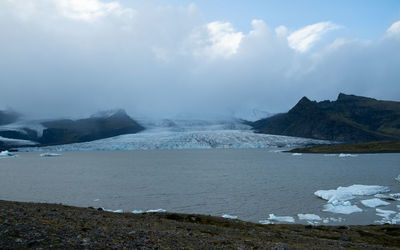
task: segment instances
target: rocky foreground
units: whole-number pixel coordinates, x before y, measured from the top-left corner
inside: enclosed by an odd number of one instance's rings
[[[251,249],[255,248],[268,249],[336,249],[340,248],[373,249],[393,249],[400,248],[400,226],[392,225],[350,226],[316,226],[294,225],[264,225],[203,215],[160,213],[133,214],[129,213],[112,213],[90,208],[82,208],[53,204],[27,203],[18,202],[0,201],[0,249],[19,248],[111,248],[128,248],[151,249],[155,248],[172,249],[213,249],[217,248],[240,249]]]

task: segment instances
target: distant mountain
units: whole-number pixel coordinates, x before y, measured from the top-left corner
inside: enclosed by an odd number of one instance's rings
[[[352,95],[348,95],[340,93],[336,101],[321,101],[323,102],[310,101],[307,97],[303,97],[293,108],[286,113],[278,114],[274,116],[254,122],[252,125],[255,131],[261,133],[294,136],[318,139],[330,140],[344,142],[362,142],[382,140],[400,140],[400,102],[390,101],[383,101],[370,98]]]
[[[89,118],[76,120],[64,119],[41,122],[40,124],[29,124],[29,122],[5,125],[0,127],[0,139],[2,148],[6,148],[8,140],[2,139],[1,138],[24,140],[35,142],[41,145],[52,145],[65,144],[79,142],[83,142],[121,135],[124,134],[130,134],[142,131],[144,128],[130,117],[126,113],[124,110],[116,110],[96,114]]]
[[[0,125],[6,125],[15,122],[19,117],[19,116],[16,112],[9,110],[1,111],[0,109]]]
[[[250,110],[241,110],[234,113],[234,118],[235,118],[246,121],[253,122],[262,119],[267,118],[272,116],[273,114],[269,112],[257,109],[252,109]]]

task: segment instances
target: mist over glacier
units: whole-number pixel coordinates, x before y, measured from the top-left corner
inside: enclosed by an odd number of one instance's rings
[[[124,108],[133,117],[163,118],[180,116],[212,119],[224,116],[232,116],[239,111],[256,109],[274,113],[286,111],[305,95],[315,100],[334,99],[339,91],[382,99],[400,100],[400,91],[398,84],[400,77],[400,20],[383,30],[379,39],[366,41],[349,35],[345,26],[332,20],[325,20],[302,27],[270,26],[267,20],[248,20],[251,25],[250,31],[242,31],[228,20],[209,20],[195,4],[179,6],[160,5],[154,2],[146,4],[131,4],[127,1],[103,1],[97,0],[65,1],[43,0],[14,0],[0,2],[0,32],[6,39],[0,39],[0,52],[5,60],[1,60],[0,79],[2,86],[0,93],[0,108],[9,107],[36,118],[44,118],[66,116],[73,117],[86,116],[101,110],[113,108]]]

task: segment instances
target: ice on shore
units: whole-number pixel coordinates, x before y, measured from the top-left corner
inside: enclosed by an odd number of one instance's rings
[[[155,209],[151,210],[148,210],[145,212],[150,213],[159,213],[166,212],[166,210],[164,209]]]
[[[299,221],[300,220],[304,220],[311,221],[318,220],[318,221],[322,220],[321,217],[315,214],[298,214]]]
[[[40,153],[40,157],[54,157],[61,156],[61,154],[55,153],[42,153],[41,155]]]
[[[390,192],[390,191],[389,187],[384,186],[372,185],[362,185],[357,184],[346,187],[338,187],[337,189],[327,190],[319,190],[314,193],[317,196],[323,199],[329,201],[327,202],[332,203],[335,201],[347,201],[355,198],[355,196],[360,195],[374,195],[380,193]]]
[[[269,220],[260,220],[259,223],[264,225],[275,224]]]
[[[102,208],[104,211],[108,212],[119,213],[123,213],[123,211],[124,210],[120,209],[115,210]]]
[[[340,157],[356,157],[359,155],[351,154],[340,153],[339,156]]]
[[[225,214],[221,216],[224,218],[231,219],[236,219],[239,217],[227,214]]]
[[[373,199],[362,200],[361,202],[364,206],[374,208],[380,206],[385,206],[391,204],[388,202],[386,202],[378,198],[371,198]]]
[[[358,212],[362,212],[363,210],[358,207],[357,205],[353,205],[348,201],[336,201],[333,203],[329,203],[325,205],[323,211],[334,213],[345,214],[350,214]]]
[[[133,210],[132,213],[135,214],[141,214],[145,212],[142,210]]]
[[[296,220],[292,217],[290,216],[276,216],[273,214],[269,214],[269,216],[268,220],[276,221],[281,222],[294,223],[295,221]]]
[[[400,201],[400,193],[395,193],[391,194],[376,194],[375,197],[378,198],[389,200],[398,201]]]

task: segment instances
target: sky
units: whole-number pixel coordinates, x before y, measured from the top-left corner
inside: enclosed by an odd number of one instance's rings
[[[288,111],[303,95],[318,101],[329,99],[334,101],[340,92],[390,100],[400,101],[400,1],[345,0],[329,1],[306,0],[300,1],[279,0],[274,1],[208,0],[197,1],[175,0],[3,0],[0,4],[0,108],[11,108],[32,117],[82,117],[105,109],[124,108],[133,117],[167,118],[172,117],[225,117],[255,109],[265,110],[274,113]]]

